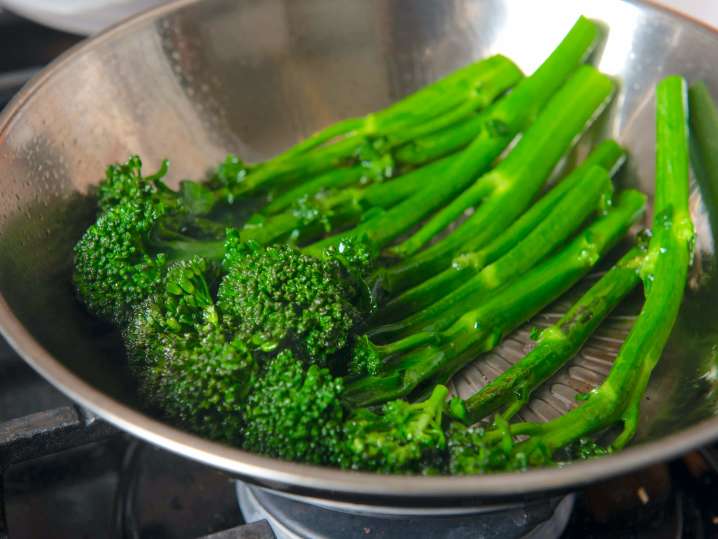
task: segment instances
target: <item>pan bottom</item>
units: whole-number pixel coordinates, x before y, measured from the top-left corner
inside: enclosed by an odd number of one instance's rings
[[[365,539],[370,536],[391,539],[405,537],[408,529],[414,539],[445,537],[460,539],[481,537],[487,539],[546,539],[559,537],[566,527],[574,505],[574,494],[522,503],[436,509],[396,507],[373,507],[284,495],[237,481],[236,486],[239,505],[245,520],[250,523],[265,520],[269,523],[277,539],[323,538],[340,537],[347,539]]]

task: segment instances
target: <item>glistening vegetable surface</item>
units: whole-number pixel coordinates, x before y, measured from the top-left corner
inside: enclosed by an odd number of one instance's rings
[[[664,299],[668,287],[680,291],[685,284],[692,237],[687,209],[687,116],[681,79],[669,78],[659,86],[657,207],[650,243],[632,247],[558,323],[541,333],[536,348],[505,374],[464,402],[451,398],[451,380],[458,371],[501,343],[510,333],[565,294],[592,270],[609,266],[643,216],[647,197],[634,189],[617,189],[611,178],[626,156],[616,141],[601,141],[583,162],[551,186],[555,170],[621,86],[583,61],[599,40],[598,26],[582,17],[537,71],[524,77],[510,60],[498,55],[469,65],[382,111],[333,124],[267,162],[248,164],[231,155],[204,180],[184,180],[176,192],[164,183],[169,164],[144,177],[139,157],[109,167],[99,190],[97,219],[76,245],[74,279],[78,294],[90,313],[122,331],[130,366],[147,404],[170,419],[205,436],[277,458],[382,473],[480,473],[550,464],[575,452],[600,454],[622,447],[634,433],[639,403],[663,345],[645,346],[652,331],[665,343],[681,299]],[[642,278],[646,289],[646,305],[604,385],[567,415],[548,424],[512,422],[532,392],[572,357],[618,303]],[[625,432],[608,448],[583,439],[623,421]]]

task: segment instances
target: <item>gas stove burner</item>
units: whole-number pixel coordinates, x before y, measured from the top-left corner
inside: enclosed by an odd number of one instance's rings
[[[236,487],[240,507],[246,522],[267,520],[277,539],[332,538],[354,539],[379,538],[383,539],[406,538],[418,539],[442,537],[452,539],[474,539],[478,537],[489,539],[552,539],[560,536],[566,527],[574,505],[574,495],[525,503],[435,509],[396,507],[379,507],[327,501],[276,493],[238,481]]]

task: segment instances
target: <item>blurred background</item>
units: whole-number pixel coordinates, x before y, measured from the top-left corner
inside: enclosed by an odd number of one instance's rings
[[[83,35],[93,34],[125,18],[148,8],[167,2],[167,0],[5,0],[0,0],[2,8],[33,21],[58,30]],[[700,19],[718,28],[718,0],[651,0],[655,3],[662,4]]]

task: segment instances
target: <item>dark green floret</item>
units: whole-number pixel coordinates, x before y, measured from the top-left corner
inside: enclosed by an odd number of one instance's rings
[[[509,433],[499,439],[498,444],[486,439],[486,431],[481,427],[476,426],[468,427],[460,423],[451,423],[447,430],[449,461],[449,472],[453,475],[469,475],[482,474],[499,470],[522,470],[526,468],[526,460],[522,454],[512,460],[509,456],[513,443]]]
[[[107,167],[105,176],[98,186],[98,206],[101,213],[126,202],[160,204],[168,209],[181,209],[197,216],[208,214],[220,202],[233,202],[232,191],[233,184],[221,180],[230,174],[227,170],[229,164],[220,165],[216,178],[208,182],[185,180],[180,182],[178,192],[172,189],[163,181],[169,170],[169,161],[165,159],[156,173],[146,176],[142,176],[142,162],[139,156],[131,154],[126,163],[113,163]]]
[[[351,302],[356,293],[341,276],[337,265],[304,255],[292,247],[282,245],[263,247],[255,243],[245,243],[221,283],[218,292],[218,304],[223,314],[225,327],[243,338],[252,346],[266,353],[287,345],[307,361],[323,364],[327,358],[347,345],[350,333],[358,320],[358,312]]]
[[[382,365],[383,361],[382,355],[375,345],[371,342],[368,336],[363,335],[356,338],[349,364],[348,370],[351,375],[374,375],[378,374]]]
[[[259,369],[256,360],[240,338],[228,340],[224,332],[214,327],[202,332],[198,339],[177,340],[174,347],[168,348],[164,362],[157,365],[150,377],[162,381],[156,394],[157,402],[168,415],[181,422],[194,431],[216,439],[238,444],[243,426],[242,414]]]
[[[119,323],[124,321],[131,306],[139,303],[153,293],[160,282],[167,262],[166,255],[151,248],[150,234],[163,212],[147,204],[126,203],[112,208],[102,215],[85,233],[74,249],[74,281],[80,296],[90,311],[97,316]]]
[[[203,259],[197,257],[171,265],[159,292],[138,306],[124,333],[124,338],[129,354],[131,367],[139,382],[140,391],[147,402],[160,408],[169,416],[195,431],[216,439],[237,443],[241,432],[243,407],[259,369],[258,362],[241,339],[230,335],[221,327],[219,316],[210,292],[210,282],[216,278],[215,270]]]
[[[435,387],[430,397],[422,402],[412,403],[402,400],[397,400],[386,403],[378,413],[368,408],[357,409],[346,423],[344,429],[346,439],[345,444],[349,466],[355,469],[370,470],[387,473],[435,473],[441,470],[446,442],[442,424],[443,413],[448,392],[446,387],[440,385]]]
[[[285,350],[271,360],[249,397],[245,412],[246,425],[243,445],[248,450],[288,460],[315,463],[338,463],[341,453],[340,441],[344,412],[339,397],[343,388],[342,380],[334,377],[327,369],[312,365],[305,369],[304,362]]]
[[[126,163],[113,163],[107,167],[105,177],[98,186],[98,206],[101,211],[106,211],[113,207],[125,202],[139,202],[152,199],[161,198],[167,189],[162,180],[168,170],[169,164],[167,160],[163,161],[161,168],[154,174],[147,176],[142,176],[142,162],[139,156],[131,155]]]

